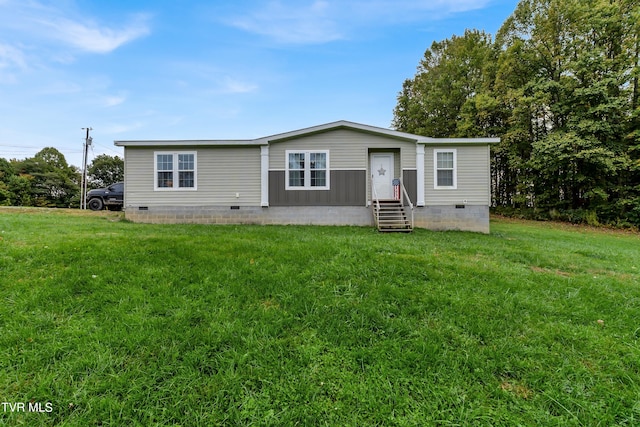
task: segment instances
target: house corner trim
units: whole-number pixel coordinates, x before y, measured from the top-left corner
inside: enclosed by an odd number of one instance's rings
[[[260,147],[261,157],[261,207],[269,207],[269,145],[263,145]]]
[[[416,205],[420,207],[425,206],[425,144],[416,144],[416,180],[417,178],[416,189],[417,196]]]

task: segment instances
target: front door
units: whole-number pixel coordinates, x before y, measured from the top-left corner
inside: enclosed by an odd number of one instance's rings
[[[374,198],[376,194],[379,199],[394,199],[393,184],[392,184],[394,177],[394,153],[371,153],[370,158],[370,172],[372,176],[371,184],[375,189]]]

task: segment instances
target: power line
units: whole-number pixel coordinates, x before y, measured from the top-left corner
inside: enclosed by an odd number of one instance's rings
[[[0,148],[2,151],[13,152],[31,152],[35,150],[41,150],[48,147],[42,146],[37,147],[33,146],[18,146],[0,145],[0,147],[7,147],[5,148]],[[56,147],[52,147],[60,151],[75,153],[79,153],[83,151],[81,150],[65,149],[67,148],[60,149]]]
[[[43,147],[41,146],[30,146],[20,145],[16,145],[0,144],[0,147],[19,148],[25,148],[38,149]]]
[[[94,145],[105,149],[118,154],[122,154],[122,152],[120,151],[115,150],[109,147],[105,146],[101,144],[94,143]]]

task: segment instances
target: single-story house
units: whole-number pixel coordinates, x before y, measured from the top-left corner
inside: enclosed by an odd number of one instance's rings
[[[432,138],[346,121],[339,121],[251,140],[115,140],[115,146],[124,147],[125,177],[124,209],[126,218],[136,222],[167,223],[233,223],[272,224],[375,225],[382,230],[409,231],[414,227],[442,230],[454,229],[489,233],[490,177],[490,144],[499,142],[499,138]]]

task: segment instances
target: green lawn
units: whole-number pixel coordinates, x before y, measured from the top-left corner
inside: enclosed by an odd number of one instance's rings
[[[0,425],[142,425],[212,426],[217,425],[312,425],[363,426],[479,425],[640,426],[640,235],[539,223],[493,220],[491,235],[417,230],[411,234],[379,234],[371,228],[345,227],[149,225],[120,221],[120,214],[4,208],[0,216]]]

